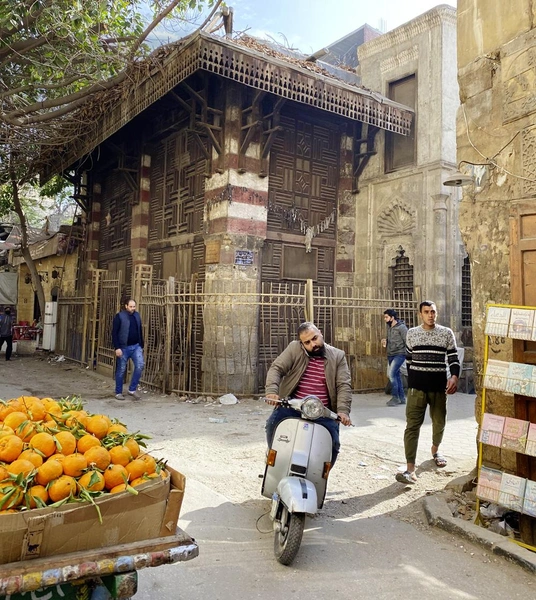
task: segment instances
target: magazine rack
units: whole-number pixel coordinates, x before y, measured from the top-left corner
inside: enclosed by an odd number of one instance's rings
[[[536,398],[536,365],[495,360],[489,358],[490,336],[498,336],[513,339],[536,341],[536,307],[498,304],[488,304],[486,311],[484,355],[484,375],[482,388],[481,413],[478,443],[478,458],[477,512],[476,521],[480,521],[480,500],[489,501],[531,517],[536,517],[536,482],[521,477],[483,466],[483,445],[486,444],[512,450],[520,454],[536,455],[536,424],[527,421],[486,413],[486,390],[491,389]],[[536,547],[514,540],[517,544],[536,552]]]

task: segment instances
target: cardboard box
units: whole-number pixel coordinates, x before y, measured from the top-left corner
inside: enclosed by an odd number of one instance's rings
[[[166,479],[154,479],[137,488],[138,496],[126,492],[103,496],[95,500],[103,516],[100,524],[96,508],[90,503],[71,503],[55,508],[34,509],[15,514],[0,515],[0,564],[40,557],[45,557],[139,541],[171,535],[175,533],[185,487],[185,476],[168,467],[169,474]]]

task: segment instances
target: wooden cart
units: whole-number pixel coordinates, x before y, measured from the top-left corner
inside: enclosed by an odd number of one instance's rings
[[[133,597],[137,590],[137,571],[141,569],[190,560],[198,556],[198,544],[182,530],[178,528],[175,535],[120,545],[0,565],[0,600],[92,600],[125,599]]]

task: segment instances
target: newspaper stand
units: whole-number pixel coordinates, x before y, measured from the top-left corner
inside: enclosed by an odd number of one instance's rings
[[[488,304],[486,312],[483,379],[478,447],[477,523],[480,518],[480,500],[488,501],[521,513],[522,518],[534,519],[536,515],[536,481],[483,466],[483,444],[489,445],[511,450],[521,455],[536,456],[536,423],[520,419],[486,413],[486,391],[490,389],[527,397],[536,397],[536,365],[489,359],[490,337],[495,336],[519,340],[536,341],[536,307],[500,304]],[[532,551],[536,551],[536,547],[518,540],[511,540]]]

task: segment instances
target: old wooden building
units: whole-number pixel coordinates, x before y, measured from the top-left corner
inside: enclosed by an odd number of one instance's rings
[[[199,32],[177,43],[160,49],[132,73],[129,82],[101,97],[102,117],[56,160],[50,171],[67,171],[76,183],[76,197],[86,210],[86,249],[82,269],[89,281],[95,272],[122,273],[115,280],[122,293],[142,293],[149,280],[167,285],[167,294],[181,294],[181,282],[202,282],[204,292],[245,291],[257,293],[271,283],[301,284],[310,279],[319,291],[354,281],[355,204],[361,172],[375,151],[374,141],[379,128],[403,137],[411,131],[412,109],[358,86],[353,73],[330,74],[313,61],[286,56],[249,38],[234,41]],[[288,336],[289,323],[274,318],[270,333],[259,326],[259,309],[242,307],[238,323],[230,304],[228,316],[220,312],[213,327],[209,327],[210,311],[206,305],[192,353],[198,355],[196,378],[202,381],[208,371],[232,374],[234,380],[220,387],[252,392],[258,387],[262,369],[257,373],[259,346],[272,357],[282,348],[278,327]],[[112,367],[114,357],[108,330],[102,324],[93,328],[102,338],[83,354]],[[238,339],[241,344],[247,338],[249,358],[237,360],[235,350],[231,369],[228,357],[209,350]],[[167,364],[166,350],[160,350],[166,326],[156,317],[153,326],[165,328],[151,341],[155,365]],[[332,316],[322,322],[329,340],[334,338]],[[178,333],[167,315],[167,327],[182,340],[189,332]],[[182,389],[189,384],[176,384],[176,379],[167,388]],[[245,369],[254,376],[244,383]],[[108,305],[108,312],[118,309],[117,303]],[[143,281],[136,289],[136,273]],[[169,288],[170,276],[178,287]],[[146,321],[157,313],[146,312]]]

